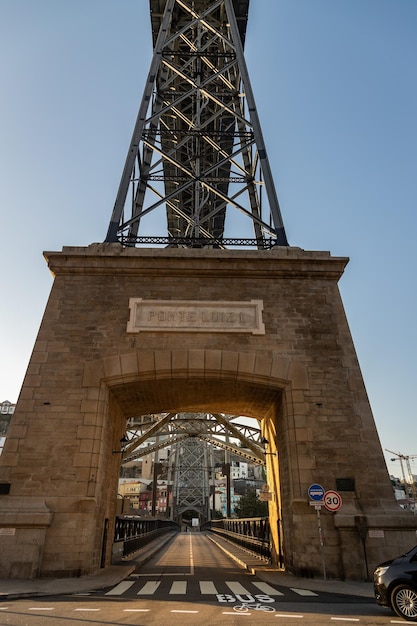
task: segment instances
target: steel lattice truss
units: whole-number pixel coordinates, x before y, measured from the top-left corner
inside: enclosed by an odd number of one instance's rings
[[[225,247],[224,236],[226,213],[236,210],[245,216],[254,238],[250,241],[259,248],[270,248],[271,244],[288,245],[243,53],[249,5],[249,0],[150,0],[154,52],[107,235],[106,241],[132,245],[160,244],[159,238],[141,237],[145,219],[162,209],[166,213],[168,245]]]
[[[209,501],[209,486],[208,453],[207,446],[202,442],[194,438],[190,438],[176,446],[174,468],[175,473],[174,486],[174,517],[177,518],[182,515],[185,511],[195,511],[201,514],[204,519],[208,519]]]
[[[156,414],[140,420],[131,419],[128,424],[127,431],[129,442],[123,450],[122,460],[124,464],[147,455],[152,454],[158,450],[168,447],[172,448],[182,444],[190,438],[209,444],[215,448],[221,448],[254,464],[265,465],[265,452],[260,429],[238,422],[236,416],[220,414],[200,414],[169,413],[165,414]],[[235,443],[237,439],[240,444]]]
[[[150,415],[128,419],[127,430],[128,442],[122,453],[122,465],[144,456],[155,454],[159,449],[170,447],[170,474],[173,478],[173,515],[178,518],[186,511],[195,511],[205,519],[209,519],[210,471],[213,467],[213,448],[222,449],[255,464],[265,465],[265,454],[260,429],[238,421],[236,416],[220,414],[190,413],[168,413]]]

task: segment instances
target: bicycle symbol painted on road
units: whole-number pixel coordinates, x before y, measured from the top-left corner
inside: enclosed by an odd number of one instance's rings
[[[271,606],[266,606],[259,603],[252,604],[248,603],[245,603],[241,605],[237,605],[233,606],[233,610],[234,610],[240,613],[246,613],[250,610],[256,610],[266,612],[275,612],[275,608]]]

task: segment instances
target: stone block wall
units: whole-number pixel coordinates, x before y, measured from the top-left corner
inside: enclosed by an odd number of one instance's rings
[[[55,279],[0,462],[0,481],[10,483],[8,506],[16,522],[14,528],[0,506],[0,567],[11,576],[27,577],[27,557],[21,556],[21,567],[13,561],[10,537],[1,533],[1,528],[19,531],[19,510],[33,498],[48,512],[41,525],[43,536],[33,534],[38,556],[32,556],[31,576],[90,574],[109,562],[120,456],[115,453],[129,416],[168,411],[210,411],[245,415],[262,420],[275,456],[271,456],[268,471],[277,496],[270,509],[275,543],[280,535],[287,569],[318,574],[322,568],[315,512],[308,502],[307,489],[314,482],[334,490],[341,479],[349,479],[354,486],[353,498],[344,512],[323,515],[329,573],[332,577],[362,577],[363,565],[346,555],[351,548],[357,551],[356,515],[366,515],[371,528],[384,528],[384,539],[370,546],[370,559],[377,562],[413,534],[416,522],[396,507],[375,425],[337,286],[348,259],[331,257],[328,252],[308,252],[295,248],[279,248],[269,251],[234,251],[199,249],[127,249],[115,244],[95,244],[86,248],[69,248],[45,254]],[[217,303],[221,314],[210,317],[207,329],[172,327],[132,330],[130,299],[158,302],[162,308],[174,300],[191,314],[204,311],[204,302]],[[261,302],[264,333],[213,326],[233,319],[226,308],[233,303]],[[110,520],[107,546],[103,546],[103,527]]]

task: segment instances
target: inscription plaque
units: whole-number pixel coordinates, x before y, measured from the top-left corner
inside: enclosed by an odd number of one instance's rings
[[[235,333],[265,334],[265,328],[262,318],[263,300],[239,301],[196,301],[172,300],[168,301],[156,300],[146,300],[139,298],[129,298],[130,318],[127,324],[127,333],[133,333],[157,331],[174,332],[212,332]]]

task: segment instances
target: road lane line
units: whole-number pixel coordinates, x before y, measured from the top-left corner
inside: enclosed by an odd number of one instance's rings
[[[282,592],[278,591],[267,583],[261,582],[254,582],[253,585],[257,587],[259,590],[268,595],[273,596],[273,595],[277,596],[281,596],[285,595]]]
[[[242,612],[243,613],[237,612],[227,612],[225,611],[221,613],[224,615],[232,615],[236,617],[243,617],[250,616],[253,614],[250,612],[246,612],[248,613]]]
[[[192,540],[192,536],[191,532],[189,536],[190,538],[190,542],[189,540],[190,546],[190,575],[194,575],[194,566],[193,551]]]
[[[106,596],[113,595],[120,595],[127,591],[131,586],[135,584],[135,581],[122,581],[112,589],[105,594]]]
[[[142,578],[158,577],[169,576],[189,576],[193,575],[189,572],[187,573],[175,572],[167,573],[157,572],[159,573],[154,573],[138,574],[132,575],[129,577]]]

